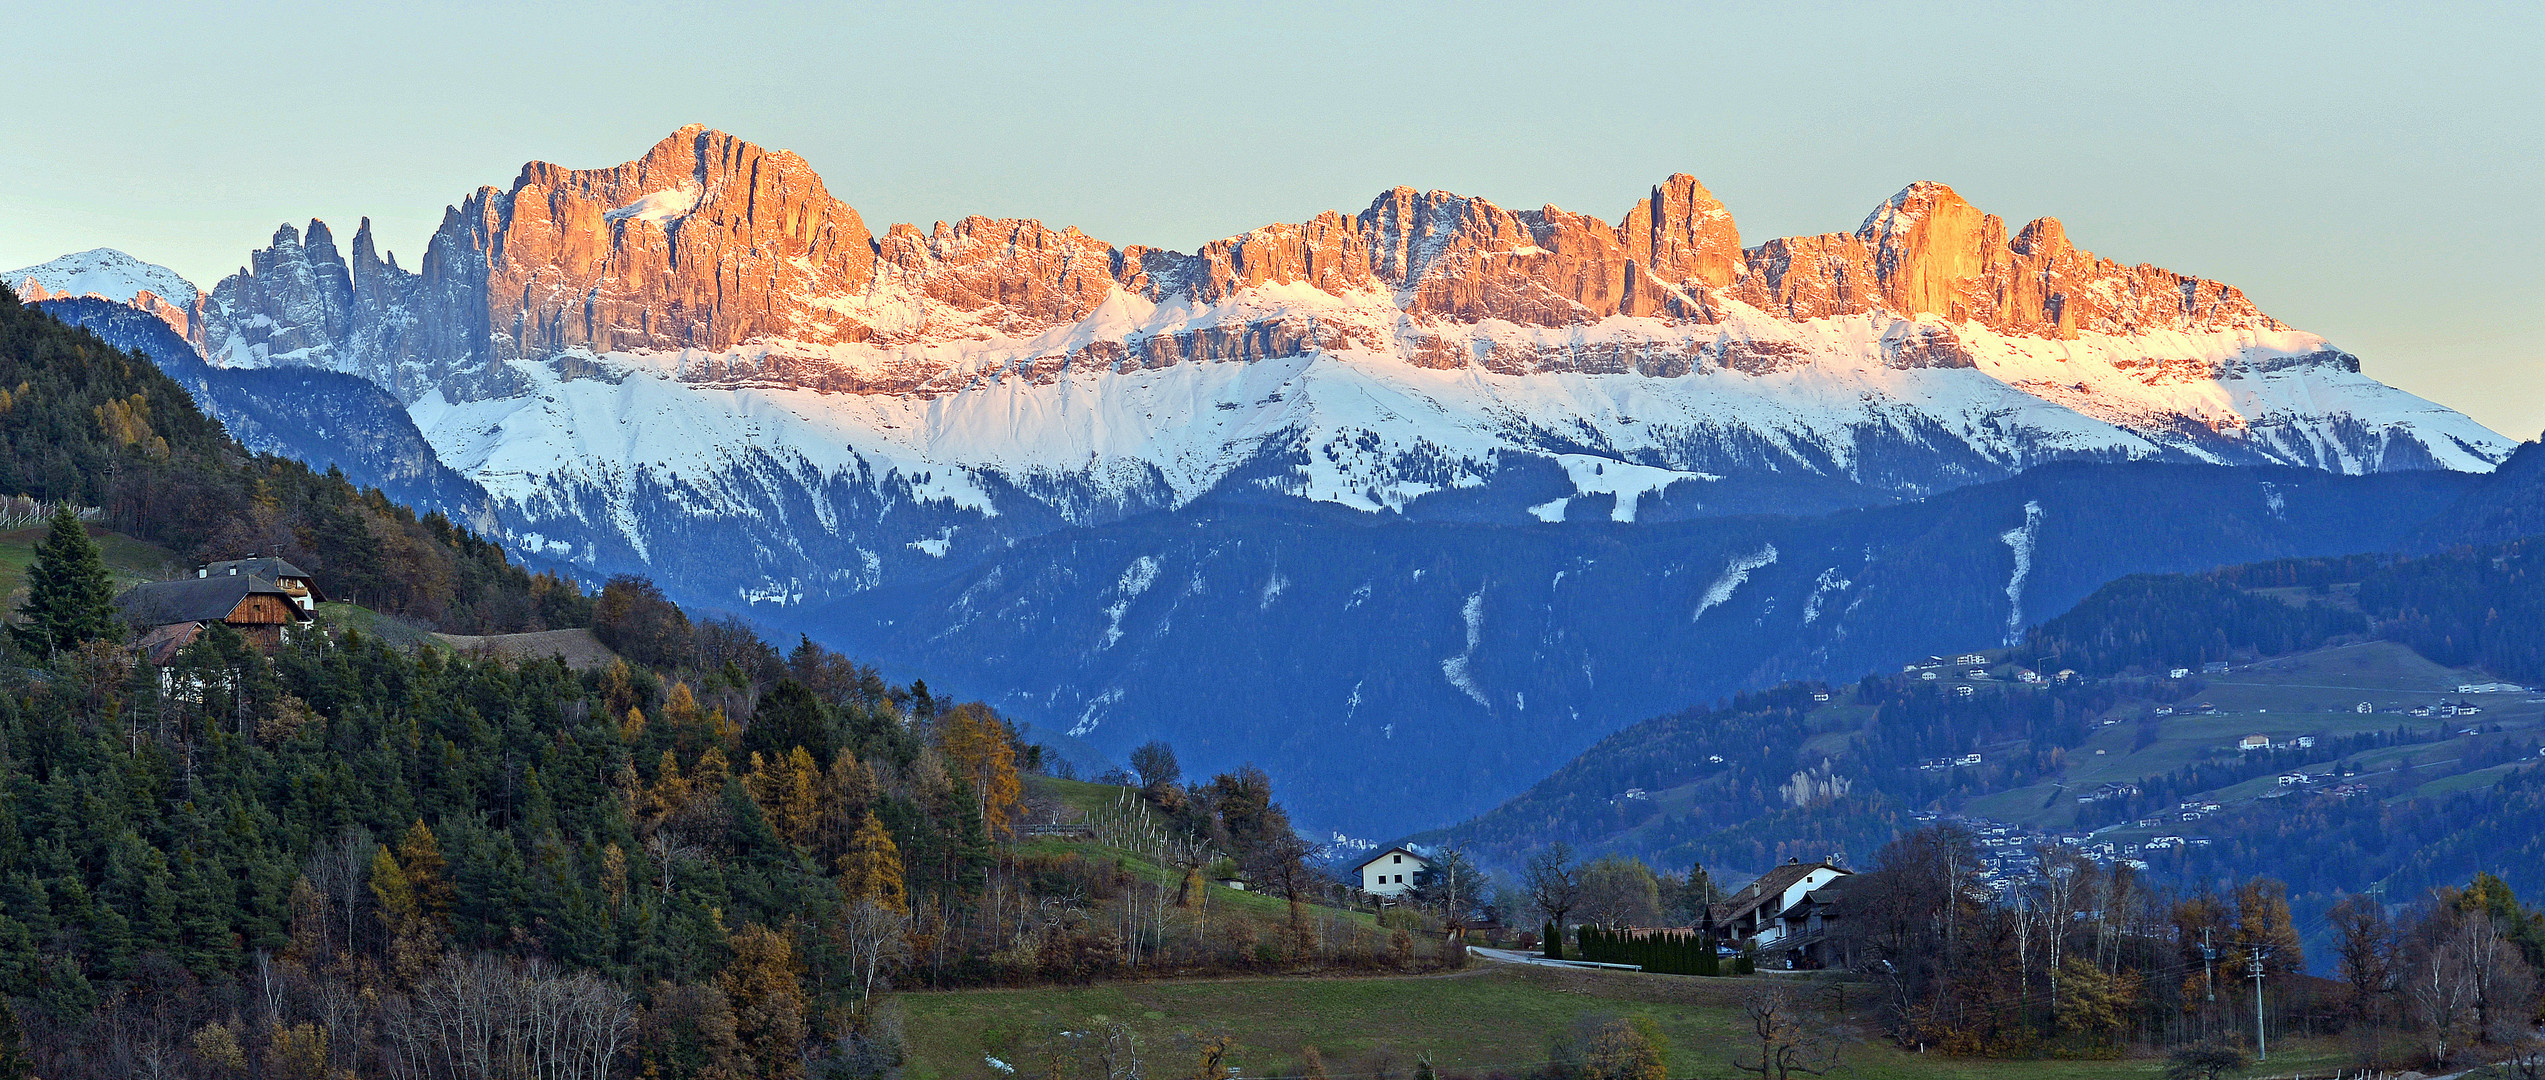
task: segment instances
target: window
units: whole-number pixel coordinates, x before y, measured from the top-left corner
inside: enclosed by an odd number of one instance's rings
[[[1402,855],[1392,855],[1391,860],[1392,864],[1401,864],[1402,860]]]

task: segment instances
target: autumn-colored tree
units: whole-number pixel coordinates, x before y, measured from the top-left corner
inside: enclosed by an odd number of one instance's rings
[[[902,861],[898,847],[877,817],[869,811],[864,817],[846,852],[838,860],[838,885],[844,901],[852,905],[861,900],[871,901],[905,916],[909,911]]]
[[[1236,1073],[1227,1061],[1228,1055],[1237,1048],[1236,1039],[1224,1033],[1190,1036],[1196,1063],[1187,1075],[1190,1080],[1229,1080]]]
[[[600,687],[605,707],[611,715],[622,715],[636,707],[638,697],[630,668],[624,659],[614,657],[610,665],[603,670],[600,680]]]
[[[647,724],[647,719],[641,708],[631,705],[626,709],[620,725],[620,733],[623,740],[632,744],[637,742],[643,737]]]
[[[326,1030],[311,1022],[288,1027],[276,1021],[271,1028],[265,1074],[285,1080],[327,1080],[328,1039]]]
[[[710,746],[701,755],[689,779],[692,798],[715,798],[722,794],[731,778],[730,765],[721,747]]]
[[[806,1074],[801,1049],[806,1032],[806,1007],[799,971],[788,936],[765,927],[750,924],[728,936],[727,943],[735,956],[717,981],[732,1006],[735,1035],[748,1057],[747,1075],[762,1080],[799,1080]]]
[[[376,913],[388,940],[389,968],[402,984],[411,984],[434,967],[440,950],[439,935],[427,917],[410,876],[402,867],[387,845],[376,846],[368,875],[368,885],[377,902]]]
[[[710,748],[724,744],[716,721],[703,709],[686,682],[677,682],[666,696],[658,718],[675,749],[683,759],[694,760]]]
[[[800,745],[773,762],[764,760],[760,752],[753,751],[750,758],[749,791],[767,821],[787,843],[808,848],[816,841],[821,820],[823,776],[810,753]]]
[[[226,1024],[214,1021],[197,1030],[189,1040],[195,1056],[213,1076],[227,1077],[246,1071],[248,1064],[245,1052],[238,1039],[238,1032]],[[0,1068],[0,1078],[12,1079],[29,1075]]]
[[[941,749],[949,770],[963,779],[972,789],[984,828],[994,837],[1008,834],[1010,820],[1022,793],[1015,762],[1015,752],[1006,725],[984,705],[968,702],[949,711],[941,726]]]
[[[725,991],[715,986],[680,985],[659,981],[652,990],[638,1038],[638,1075],[649,1080],[745,1080],[750,1065],[737,1035],[735,1014]]]
[[[814,846],[817,855],[827,862],[845,852],[870,808],[877,786],[873,771],[852,753],[843,750],[834,759],[824,778],[819,796],[820,814]]]
[[[656,781],[645,793],[637,816],[639,823],[649,828],[657,825],[687,806],[693,795],[690,781],[682,772],[676,754],[670,750],[665,750],[658,764]]]
[[[2061,995],[2057,1004],[2057,1019],[2062,1029],[2099,1042],[2115,1041],[2126,1035],[2136,1009],[2140,979],[2135,971],[2125,970],[2109,973],[2082,957],[2070,956],[2061,963]]]
[[[822,775],[811,754],[801,745],[790,750],[782,765],[772,821],[789,843],[809,848],[816,838],[821,817]]]
[[[419,818],[405,832],[399,842],[396,857],[412,888],[421,914],[438,923],[445,922],[456,896],[455,889],[448,876],[447,865],[435,833]]]
[[[2227,903],[2212,893],[2204,891],[2176,903],[2170,913],[2183,961],[2184,978],[2179,994],[2184,1012],[2192,1012],[2209,1003],[2212,995],[2221,987],[2219,980],[2224,979],[2226,987],[2233,987],[2234,969],[2222,977],[2215,962],[2205,964],[2198,950],[2206,940],[2222,949],[2234,939],[2233,914]]]
[[[2266,970],[2273,973],[2296,973],[2304,970],[2302,945],[2295,929],[2286,896],[2286,885],[2274,879],[2256,878],[2236,887],[2232,894],[2236,909],[2235,948],[2229,952],[2231,970],[2242,971],[2252,953],[2261,952]]]

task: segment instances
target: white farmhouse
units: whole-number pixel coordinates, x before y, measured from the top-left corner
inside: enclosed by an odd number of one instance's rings
[[[1401,897],[1412,889],[1417,878],[1430,864],[1422,854],[1407,846],[1396,846],[1381,851],[1359,865],[1356,870],[1359,889],[1368,895],[1385,898]]]
[[[1787,966],[1816,963],[1823,958],[1811,946],[1817,944],[1826,919],[1834,912],[1838,894],[1829,888],[1852,872],[1828,862],[1801,864],[1797,858],[1772,869],[1731,896],[1727,901],[1709,906],[1698,929],[1726,948],[1753,947],[1762,955],[1774,950],[1802,950],[1802,955],[1786,956]]]

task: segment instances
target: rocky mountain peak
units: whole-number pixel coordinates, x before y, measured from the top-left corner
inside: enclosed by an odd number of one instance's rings
[[[193,334],[205,315],[205,300],[200,290],[174,271],[111,248],[98,248],[62,256],[48,262],[7,272],[0,280],[24,301],[93,296],[135,307],[156,317],[183,336]]]
[[[1260,227],[1187,253],[1113,243],[1031,219],[974,217],[874,232],[798,155],[690,124],[620,165],[585,170],[531,161],[507,189],[483,188],[449,211],[415,271],[400,270],[359,230],[348,260],[323,222],[278,229],[273,244],[221,290],[227,325],[205,331],[206,351],[300,358],[373,376],[410,398],[432,386],[509,386],[508,363],[580,352],[728,351],[756,342],[815,356],[861,342],[884,348],[1035,335],[1088,318],[1117,293],[1216,304],[1248,289],[1303,285],[1340,297],[1381,297],[1420,327],[1499,322],[1538,328],[1576,327],[1621,315],[1683,325],[1720,323],[1732,300],[1792,321],[1883,313],[1978,324],[2003,334],[2049,337],[2279,327],[2233,288],[2149,267],[2122,267],[2073,248],[2054,219],[2037,220],[2016,235],[1943,183],[1919,181],[1886,200],[1853,232],[1773,239],[1746,249],[1733,214],[1691,174],[1672,174],[1613,220],[1550,206],[1514,211],[1482,197],[1402,186],[1380,193],[1364,210]],[[1252,337],[1234,328],[1205,354],[1257,358],[1268,348],[1335,347],[1334,332],[1298,326]],[[850,380],[871,392],[901,392],[935,377],[928,361],[896,362],[894,378]],[[1676,371],[1698,359],[1645,356],[1636,370]]]

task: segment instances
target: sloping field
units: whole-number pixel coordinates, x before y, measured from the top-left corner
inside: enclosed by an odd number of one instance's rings
[[[607,666],[617,656],[594,637],[588,628],[567,629],[497,635],[457,635],[436,633],[432,636],[461,654],[485,653],[520,661],[561,657],[568,667],[578,671],[591,670]]]
[[[1197,1039],[1226,1034],[1237,1041],[1229,1062],[1249,1080],[1303,1075],[1301,1047],[1315,1045],[1334,1079],[1410,1076],[1417,1061],[1427,1057],[1442,1077],[1528,1076],[1547,1061],[1549,1038],[1583,1017],[1651,1018],[1669,1040],[1669,1077],[1695,1079],[1739,1076],[1729,1061],[1741,1050],[1742,998],[1763,980],[1777,979],[1826,1011],[1819,1024],[1841,1033],[1841,1065],[1830,1073],[1865,1080],[1947,1078],[2072,1080],[2158,1076],[2163,1066],[2157,1059],[2000,1061],[1913,1054],[1871,1037],[1872,987],[1798,975],[1712,979],[1487,964],[1449,975],[1351,978],[1268,977],[898,995],[915,1080],[1014,1080],[987,1061],[994,1057],[1026,1076],[1042,1075],[1051,1049],[1068,1041],[1062,1032],[1088,1032],[1119,1022],[1134,1031],[1147,1076],[1185,1075]],[[2336,1063],[2329,1048],[2297,1042],[2284,1049],[2275,1043],[2270,1075],[2328,1075]]]

